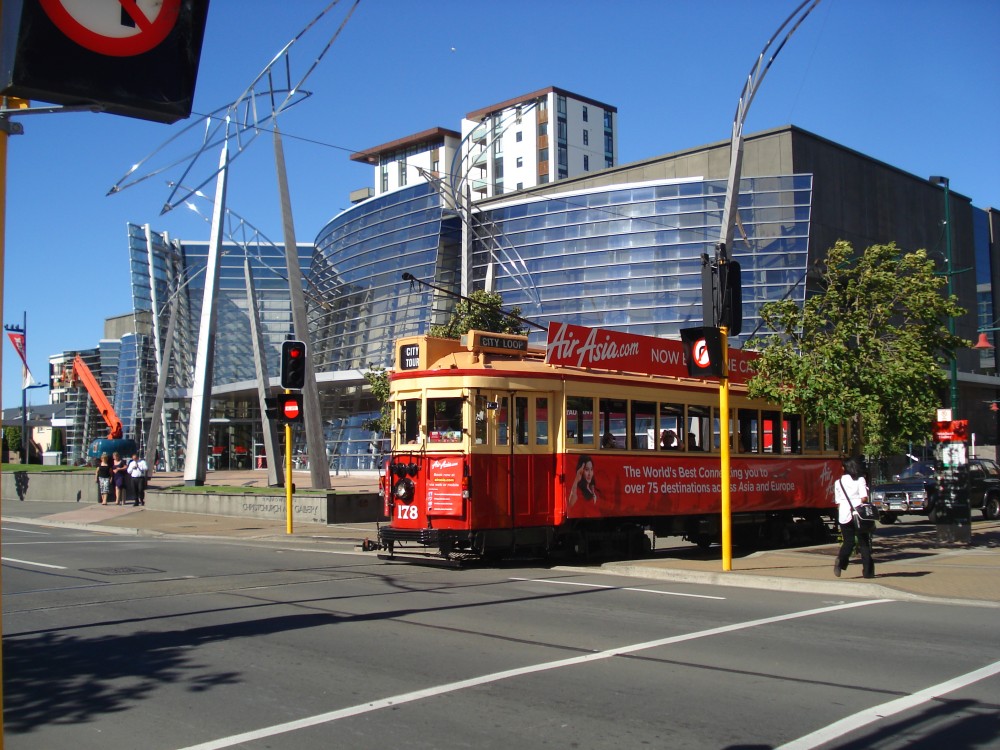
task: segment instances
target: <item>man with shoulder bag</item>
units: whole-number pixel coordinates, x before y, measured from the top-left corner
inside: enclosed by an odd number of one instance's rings
[[[137,454],[133,454],[131,461],[127,464],[127,471],[131,485],[131,489],[134,499],[135,505],[145,505],[144,501],[148,470],[148,466],[144,458],[140,458]]]
[[[875,527],[876,512],[868,501],[868,487],[863,472],[863,466],[860,458],[852,457],[843,462],[844,475],[834,484],[834,497],[838,510],[838,519],[843,541],[834,565],[834,573],[838,578],[848,566],[850,556],[856,541],[861,554],[863,578],[870,579],[875,577],[872,549],[872,533]]]

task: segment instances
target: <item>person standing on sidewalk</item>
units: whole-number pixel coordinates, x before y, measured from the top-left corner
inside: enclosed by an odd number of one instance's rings
[[[96,481],[98,485],[101,505],[107,505],[111,486],[112,470],[107,453],[102,453],[99,464],[96,471]]]
[[[838,519],[843,541],[834,565],[834,575],[839,577],[842,571],[846,569],[856,541],[861,552],[863,577],[867,579],[875,577],[872,549],[872,537],[870,533],[860,531],[854,524],[854,508],[863,503],[868,502],[868,488],[861,460],[855,456],[843,462],[844,475],[835,483],[834,492],[835,503],[838,507]]]
[[[111,499],[118,505],[123,505],[125,500],[127,479],[126,464],[125,460],[115,451],[112,457],[111,465],[112,471],[112,486]]]
[[[131,461],[128,463],[127,470],[129,476],[130,486],[129,494],[133,497],[135,506],[144,505],[145,487],[148,469],[146,461],[137,454],[133,454]]]

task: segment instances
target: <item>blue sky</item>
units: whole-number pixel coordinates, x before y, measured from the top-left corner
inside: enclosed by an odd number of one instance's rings
[[[741,86],[764,45],[799,0],[574,0],[511,0],[485,5],[456,0],[363,0],[342,34],[305,83],[312,96],[281,116],[297,240],[312,241],[326,221],[348,205],[349,191],[373,184],[372,168],[351,162],[348,154],[436,126],[459,130],[460,119],[470,111],[548,86],[558,86],[618,107],[620,164],[728,139]],[[919,176],[948,175],[952,189],[982,207],[1000,207],[1000,43],[1000,2],[989,0],[823,0],[782,51],[758,93],[747,119],[747,133],[790,123]],[[132,310],[125,224],[133,221],[187,240],[208,240],[209,224],[184,207],[160,217],[174,170],[108,197],[106,193],[128,170],[187,124],[164,125],[104,114],[70,113],[20,117],[26,134],[9,139],[3,323],[19,324],[27,311],[29,364],[37,380],[45,380],[49,354],[97,346],[105,319]],[[327,0],[211,0],[193,115],[208,113],[234,100],[279,50],[327,5]],[[278,243],[282,237],[271,140],[265,133],[234,163],[229,184],[228,206]],[[312,31],[292,51],[293,74],[304,74],[345,12],[336,7],[334,21]],[[3,407],[20,405],[21,362],[9,341],[3,344]],[[29,390],[29,404],[47,403],[47,389]]]

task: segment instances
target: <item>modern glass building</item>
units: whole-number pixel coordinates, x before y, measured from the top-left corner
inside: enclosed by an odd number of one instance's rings
[[[317,370],[327,452],[332,472],[375,469],[379,440],[367,424],[379,411],[365,386],[364,372],[373,366],[392,366],[396,339],[427,332],[432,324],[445,321],[462,287],[502,292],[505,305],[521,307],[521,314],[543,326],[555,321],[676,339],[681,328],[702,325],[701,267],[719,239],[729,162],[729,141],[610,168],[479,200],[456,211],[440,186],[423,180],[373,196],[339,213],[318,232],[314,245],[298,247],[308,307],[310,353]],[[894,242],[903,250],[926,249],[946,273],[955,268],[953,287],[967,313],[955,322],[958,335],[973,341],[994,315],[1000,273],[996,259],[1000,222],[996,211],[976,209],[965,196],[789,125],[746,137],[733,254],[743,268],[743,329],[733,346],[758,333],[760,305],[786,297],[801,302],[813,287],[812,272],[837,240],[848,240],[859,250],[876,243]],[[117,392],[134,392],[134,434],[142,442],[152,409],[158,367],[168,368],[164,429],[158,439],[174,469],[181,468],[208,243],[178,242],[144,227],[129,225],[135,329],[134,344],[122,338]],[[262,430],[253,365],[245,262],[253,276],[270,377],[276,383],[279,344],[292,330],[284,250],[264,242],[249,245],[226,244],[222,262],[210,432],[210,467],[259,466]],[[996,442],[996,418],[987,405],[1000,396],[994,353],[968,350],[959,354],[960,411],[984,442]],[[947,237],[942,230],[946,198],[951,219]],[[403,281],[404,272],[438,288]],[[168,336],[174,302],[175,332]],[[545,335],[529,330],[535,344]]]

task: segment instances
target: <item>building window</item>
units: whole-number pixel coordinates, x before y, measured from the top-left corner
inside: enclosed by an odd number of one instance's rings
[[[383,164],[381,168],[381,192],[387,192],[389,188],[388,185],[388,165]]]
[[[582,111],[582,120],[585,122],[589,121],[588,120],[588,108],[587,106],[583,106]]]
[[[562,96],[557,96],[557,113],[561,115],[566,115],[566,98]]]
[[[548,122],[543,122],[538,125],[538,136],[543,137],[547,135],[547,128]]]
[[[540,162],[545,162],[549,160],[548,148],[543,148],[539,150],[538,158]]]
[[[439,172],[440,168],[440,160],[436,159],[432,161],[431,167],[431,171],[435,173]]]
[[[564,147],[560,146],[558,149],[558,165],[561,167],[568,167],[568,150]]]
[[[612,157],[606,157],[605,161],[607,169],[608,168],[610,168],[614,166]]]
[[[516,159],[516,166],[519,168],[523,167],[523,157],[518,156]]]
[[[612,129],[612,113],[609,111],[604,111],[604,125],[605,129]]]
[[[524,186],[524,183],[522,182],[518,182],[516,186],[517,191],[518,190],[522,190]]]
[[[515,138],[516,142],[522,142],[522,132],[518,130],[515,134]]]
[[[583,158],[583,167],[584,171],[589,171],[589,155],[584,155]]]
[[[407,177],[406,162],[402,161],[398,163],[398,177],[399,181],[398,183],[400,187],[407,185]]]
[[[606,153],[613,153],[613,138],[611,134],[605,134],[605,149],[604,149]]]
[[[549,181],[549,174],[545,173],[539,176],[539,184],[547,184]]]
[[[589,131],[585,129],[584,129],[582,133],[583,137],[583,145],[587,146],[588,144],[589,146]]]

